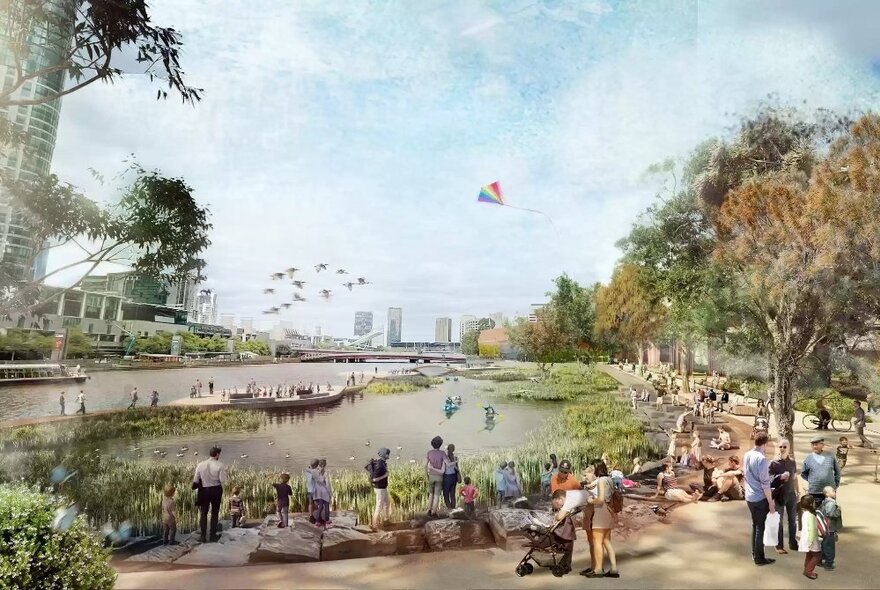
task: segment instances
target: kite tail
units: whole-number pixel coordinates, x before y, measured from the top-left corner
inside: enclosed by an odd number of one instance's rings
[[[513,206],[509,205],[504,205],[510,208],[516,209],[528,212],[530,212],[542,215],[546,218],[555,229],[555,225],[552,220],[547,214],[542,211],[526,208]]]

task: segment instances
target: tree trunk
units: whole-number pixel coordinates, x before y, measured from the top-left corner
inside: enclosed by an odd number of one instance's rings
[[[787,361],[778,359],[771,365],[773,406],[777,429],[780,437],[792,441],[793,434],[794,412],[793,406],[794,396],[793,380],[798,367]]]
[[[831,348],[824,340],[814,348],[814,355],[817,361],[818,369],[818,373],[821,379],[823,387],[831,387],[832,371]]]
[[[690,381],[690,348],[684,345],[679,345],[680,350],[679,359],[679,364],[681,367],[681,355],[683,352],[684,358],[684,363],[681,371],[682,377],[682,381],[681,394],[686,396],[691,393],[689,379]]]
[[[640,342],[637,346],[638,362],[638,373],[643,374],[644,345]]]

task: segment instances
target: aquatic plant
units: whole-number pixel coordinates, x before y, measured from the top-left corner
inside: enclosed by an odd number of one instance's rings
[[[377,379],[372,380],[366,387],[365,392],[373,394],[384,395],[404,393],[408,393],[422,389],[426,389],[443,382],[442,379],[419,376],[406,376],[404,377],[397,377]]]
[[[231,409],[206,411],[195,408],[166,407],[155,409],[145,408],[109,414],[102,414],[64,422],[24,426],[0,431],[0,448],[7,446],[20,449],[91,442],[117,438],[149,438],[186,435],[205,432],[222,432],[256,430],[264,422],[264,416],[261,412]]]

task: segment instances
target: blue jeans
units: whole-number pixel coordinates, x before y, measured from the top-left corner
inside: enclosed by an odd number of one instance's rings
[[[829,532],[823,539],[821,546],[822,561],[824,566],[833,566],[836,554],[836,532]]]
[[[450,474],[444,474],[442,483],[443,491],[443,496],[446,507],[449,509],[455,508],[456,502],[456,498],[455,493],[458,481],[458,472]]]
[[[798,542],[796,534],[797,530],[797,500],[796,496],[792,494],[787,497],[781,502],[776,503],[776,508],[780,515],[780,521],[777,548],[784,549],[784,531],[785,517],[787,516],[789,548],[793,551],[798,551]]]
[[[765,529],[765,524],[766,518],[769,513],[769,505],[767,500],[764,499],[758,502],[746,502],[751,513],[752,527],[752,554],[753,560],[757,563],[765,561],[764,544],[763,540]]]

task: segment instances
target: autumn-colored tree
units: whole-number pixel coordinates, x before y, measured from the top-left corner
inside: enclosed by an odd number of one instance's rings
[[[530,322],[524,318],[518,318],[514,324],[509,328],[509,339],[511,343],[523,356],[527,360],[537,363],[544,378],[556,363],[573,361],[576,357],[576,348],[572,346],[570,334],[565,330],[565,326],[557,309],[552,304],[548,304],[542,309],[536,312],[537,322]]]
[[[880,116],[868,115],[856,122],[847,135],[834,142],[827,157],[818,161],[808,176],[799,165],[749,178],[727,195],[717,215],[717,239],[714,252],[716,261],[729,270],[731,279],[743,297],[737,328],[751,333],[767,347],[771,369],[777,424],[781,437],[792,436],[794,381],[802,369],[804,359],[824,340],[839,340],[846,331],[857,330],[880,312],[880,178]]]
[[[665,320],[666,310],[656,294],[648,291],[638,266],[630,263],[621,263],[615,270],[609,284],[599,289],[596,298],[596,315],[595,330],[598,338],[609,340],[625,347],[635,347],[638,351],[638,362],[641,366],[644,351],[647,344],[658,336]]]

